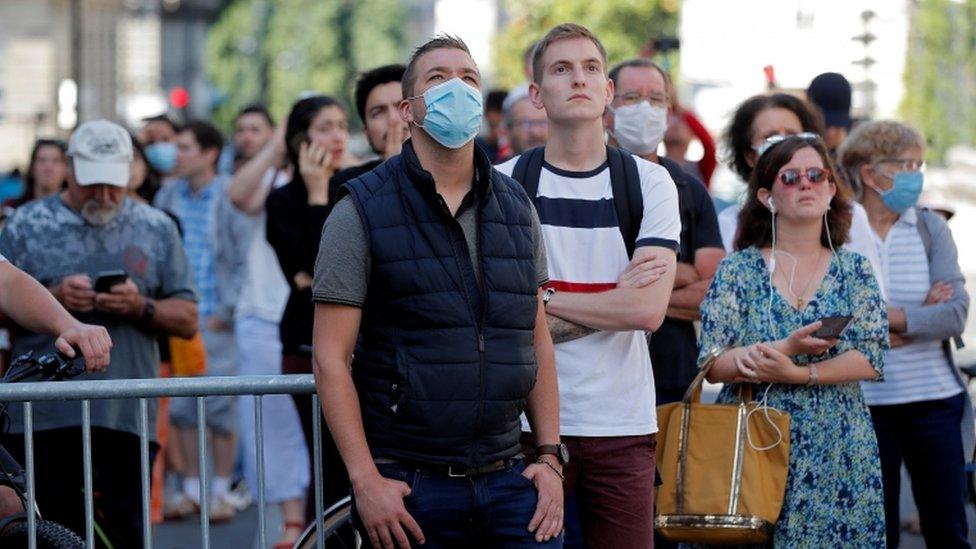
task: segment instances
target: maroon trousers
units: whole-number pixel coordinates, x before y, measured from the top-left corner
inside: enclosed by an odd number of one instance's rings
[[[565,493],[575,492],[578,504],[584,542],[587,548],[626,549],[654,549],[653,534],[656,435],[610,437],[580,437],[562,436],[562,442],[568,446],[570,461],[564,469],[565,480],[564,487]],[[522,437],[523,452],[528,462],[535,461],[533,436],[529,434]]]

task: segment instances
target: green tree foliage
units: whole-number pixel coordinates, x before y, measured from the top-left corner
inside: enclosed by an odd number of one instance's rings
[[[945,151],[954,144],[976,145],[976,69],[976,0],[957,2],[946,0],[925,0],[913,4],[908,53],[904,79],[906,93],[901,107],[904,118],[923,132],[928,143],[928,158],[931,162],[942,163]]]
[[[523,54],[527,47],[539,39],[552,27],[560,23],[573,22],[584,25],[596,34],[604,44],[611,64],[636,56],[648,41],[659,37],[676,35],[680,2],[676,0],[623,0],[605,1],[583,0],[505,0],[504,6],[509,17],[505,27],[495,40],[494,47],[498,83],[503,87],[510,87],[524,81],[523,68]]]
[[[402,1],[393,0],[234,0],[211,28],[208,38],[207,65],[210,78],[220,100],[213,117],[222,128],[229,129],[233,116],[245,105],[254,101],[264,101],[276,118],[284,117],[297,97],[304,92],[317,92],[341,97],[350,108],[350,123],[355,124],[359,121],[353,112],[352,89],[356,73],[373,67],[402,60],[406,54],[405,39],[402,32]]]

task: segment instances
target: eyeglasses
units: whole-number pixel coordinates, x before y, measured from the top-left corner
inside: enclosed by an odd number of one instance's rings
[[[628,93],[618,94],[613,97],[616,99],[620,99],[624,105],[633,105],[638,103],[641,101],[647,101],[653,106],[666,108],[670,108],[670,98],[665,94],[653,94],[643,95],[637,92],[626,92]]]
[[[794,169],[785,169],[778,173],[777,177],[785,186],[792,186],[800,183],[804,176],[811,183],[817,184],[828,180],[828,172],[822,168],[812,167],[804,170]]]
[[[794,138],[803,140],[812,143],[817,143],[821,141],[820,136],[814,133],[808,132],[801,132],[801,133],[789,135],[783,134],[774,135],[767,138],[756,150],[758,157],[761,158],[764,154],[777,145],[783,142]]]
[[[882,159],[875,163],[878,164],[885,164],[898,165],[900,169],[897,171],[912,172],[920,171],[925,167],[925,162],[921,160],[907,159]]]

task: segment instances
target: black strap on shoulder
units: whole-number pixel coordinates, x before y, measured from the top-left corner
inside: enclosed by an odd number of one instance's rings
[[[610,173],[612,192],[620,230],[622,234],[629,258],[633,258],[643,216],[643,196],[639,174],[636,161],[631,154],[611,146],[607,146],[607,156]]]
[[[539,183],[544,157],[544,147],[536,147],[523,152],[519,157],[513,169],[511,177],[521,184],[529,197],[534,203],[537,196]]]

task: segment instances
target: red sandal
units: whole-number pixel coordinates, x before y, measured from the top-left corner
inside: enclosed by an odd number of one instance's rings
[[[294,521],[285,521],[283,525],[282,537],[286,538],[285,534],[290,530],[297,530],[298,534],[292,542],[282,541],[277,542],[273,547],[273,549],[292,549],[306,528],[305,523]]]

